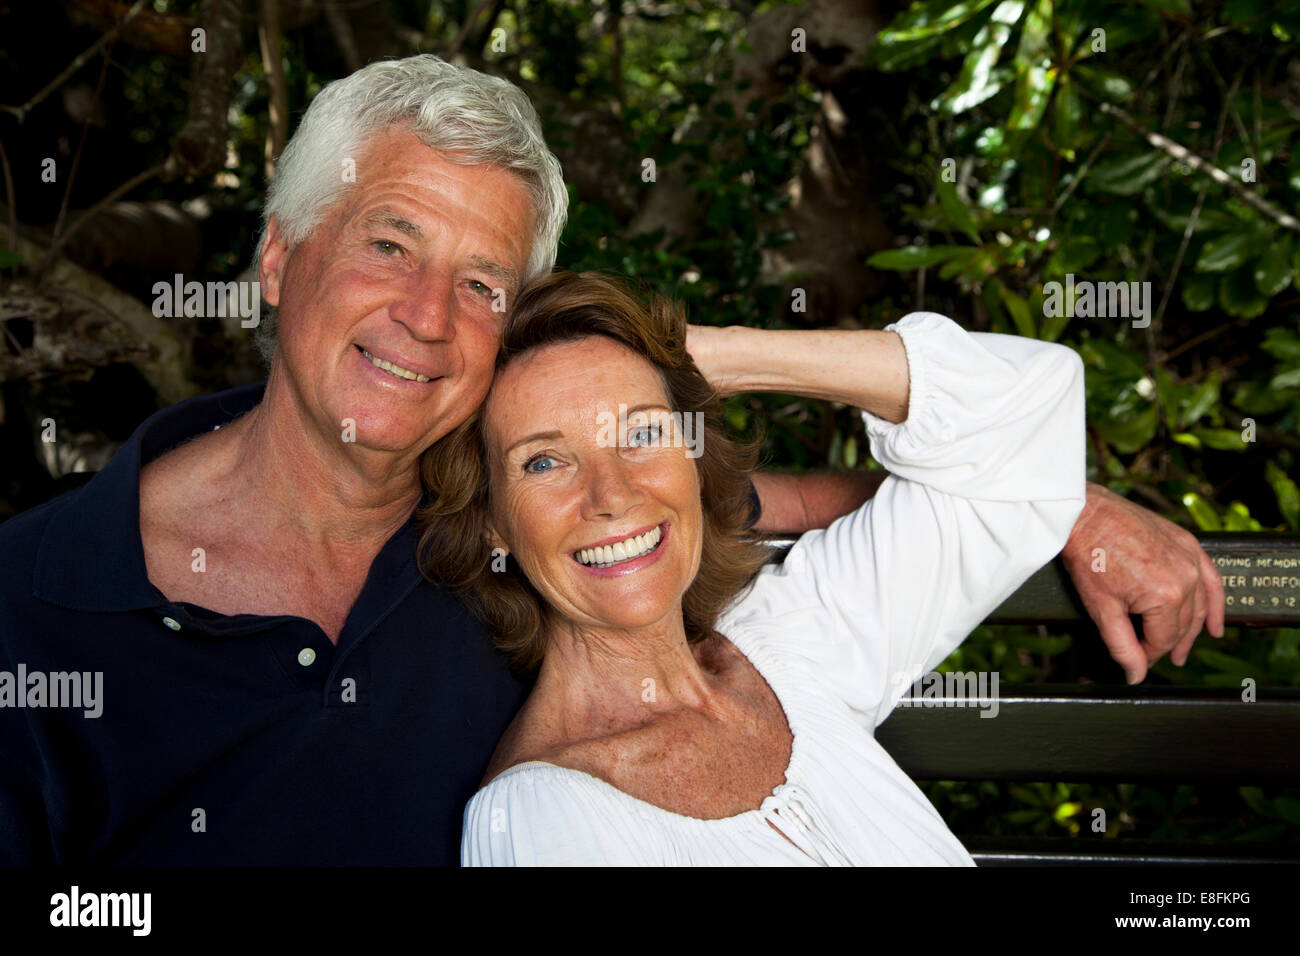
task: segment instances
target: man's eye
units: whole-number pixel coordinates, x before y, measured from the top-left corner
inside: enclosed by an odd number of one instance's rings
[[[551,456],[544,454],[537,454],[524,463],[523,469],[526,473],[533,474],[542,474],[554,469],[554,460]],[[550,465],[546,465],[549,461]]]
[[[629,446],[648,447],[658,444],[662,434],[662,427],[658,425],[647,425],[638,427],[630,430],[628,436]]]
[[[374,240],[371,244],[385,255],[390,256],[395,252],[399,252],[403,251],[400,245],[390,240],[384,240]]]
[[[493,289],[485,284],[477,280],[470,280],[469,284],[472,291],[480,295],[484,295],[485,296],[493,294]]]

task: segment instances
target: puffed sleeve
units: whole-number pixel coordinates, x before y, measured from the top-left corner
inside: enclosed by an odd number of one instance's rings
[[[1084,389],[1082,360],[1065,346],[1016,336],[967,332],[949,318],[933,313],[913,313],[885,329],[899,333],[905,346],[910,379],[908,417],[897,425],[863,411],[873,456],[891,473],[871,500],[825,529],[801,536],[780,566],[766,568],[727,619],[731,625],[756,627],[814,662],[820,686],[844,699],[871,729],[883,722],[912,682],[938,665],[995,608],[1029,576],[1061,550],[1083,506],[1085,491]]]

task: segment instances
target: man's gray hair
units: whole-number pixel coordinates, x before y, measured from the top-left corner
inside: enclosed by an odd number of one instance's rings
[[[349,186],[343,174],[346,161],[356,159],[370,136],[395,126],[406,126],[430,148],[445,152],[444,159],[462,165],[493,165],[511,170],[519,176],[532,198],[537,227],[524,277],[525,281],[552,270],[567,213],[568,195],[559,163],[544,141],[538,116],[526,94],[509,81],[448,63],[429,53],[401,59],[378,61],[327,85],[314,99],[278,161],[276,175],[267,194],[254,264],[259,263],[270,219],[275,216],[289,250],[309,237]],[[276,309],[266,309],[254,340],[268,366],[274,353],[277,332]]]

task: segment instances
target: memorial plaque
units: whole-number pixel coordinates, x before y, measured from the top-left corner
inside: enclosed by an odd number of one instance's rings
[[[1300,626],[1300,535],[1267,533],[1197,532],[1196,537],[1218,569],[1225,588],[1225,622],[1231,625]],[[1087,615],[1058,557],[1038,572],[990,615],[987,623],[1031,623],[1088,619]]]
[[[1290,545],[1271,540],[1272,536],[1252,536],[1244,540],[1228,539],[1220,541],[1209,539],[1203,541],[1203,546],[1217,567],[1224,584],[1227,617],[1234,623],[1283,626],[1300,621],[1300,540],[1292,537]]]
[[[1257,532],[1193,532],[1218,569],[1225,589],[1225,623],[1231,625],[1300,626],[1300,535]],[[1087,620],[1087,613],[1058,557],[1033,575],[985,620],[988,624],[1008,624]],[[775,536],[768,539],[775,562],[782,560],[793,539]]]

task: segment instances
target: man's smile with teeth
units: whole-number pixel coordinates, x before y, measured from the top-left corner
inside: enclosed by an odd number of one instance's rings
[[[378,358],[359,346],[358,347],[362,353],[374,366],[405,380],[414,381],[424,383],[431,381],[430,377],[404,368],[384,359]]]
[[[662,526],[657,526],[649,531],[622,540],[612,544],[579,549],[573,553],[573,558],[582,564],[599,568],[603,568],[640,557],[654,550],[662,538]]]

